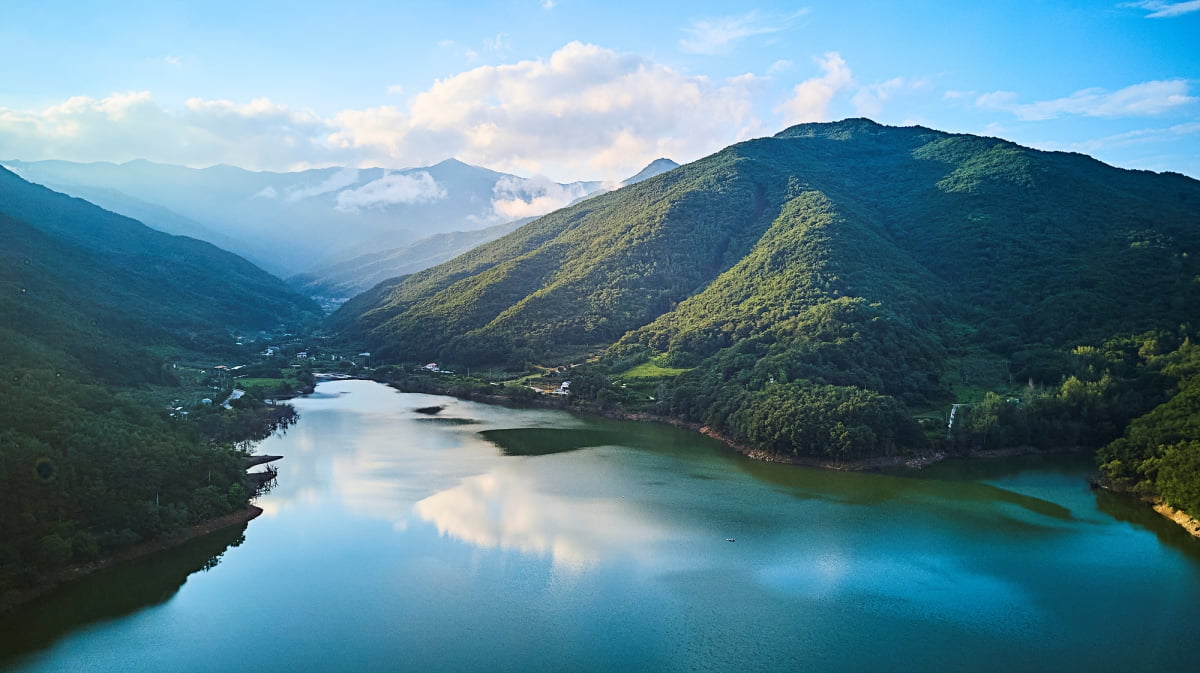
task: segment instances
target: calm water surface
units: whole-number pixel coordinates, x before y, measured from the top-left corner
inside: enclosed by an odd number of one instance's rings
[[[1200,632],[1200,542],[1134,503],[1088,490],[1088,458],[1023,459],[937,466],[915,474],[844,474],[760,463],[739,457],[703,437],[674,428],[593,420],[545,410],[514,410],[425,395],[403,394],[367,381],[327,383],[296,403],[302,420],[285,435],[263,442],[259,451],[284,455],[278,486],[258,503],[267,511],[244,530],[227,531],[77,583],[0,621],[0,671],[952,671],[1191,671]],[[447,406],[433,418],[413,411],[433,403]]]

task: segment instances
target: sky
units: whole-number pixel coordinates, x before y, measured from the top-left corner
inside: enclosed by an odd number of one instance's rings
[[[559,180],[621,180],[661,155],[686,163],[742,140],[773,134],[796,123],[866,116],[879,122],[1001,137],[1035,148],[1087,153],[1115,166],[1200,176],[1200,0],[974,0],[970,2],[768,2],[521,0],[477,2],[141,1],[0,0],[0,160],[154,161],[200,167],[218,164],[279,171],[329,166],[404,168],[426,166],[451,157],[500,171]]]

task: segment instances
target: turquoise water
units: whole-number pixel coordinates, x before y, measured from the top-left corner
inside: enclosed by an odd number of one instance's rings
[[[849,475],[745,460],[708,439],[675,428],[589,419],[546,410],[516,410],[395,391],[367,381],[323,383],[311,397],[296,400],[301,422],[260,446],[259,452],[284,455],[277,487],[258,502],[267,512],[243,530],[228,531],[82,581],[0,621],[0,670],[7,671],[1065,671],[1193,671],[1200,612],[1200,541],[1135,503],[1088,489],[1086,456],[943,464],[915,473]],[[433,418],[413,410],[437,403],[447,407]]]

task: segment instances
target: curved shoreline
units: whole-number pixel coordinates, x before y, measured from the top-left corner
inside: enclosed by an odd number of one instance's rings
[[[817,458],[776,454],[743,445],[709,427],[672,418],[648,414],[612,410],[580,409],[574,410],[619,420],[663,423],[693,430],[723,443],[734,451],[755,460],[813,468],[846,471],[868,471],[899,467],[920,469],[949,458],[985,459],[1051,453],[1065,453],[1089,450],[1089,447],[1066,447],[1056,450],[1044,451],[1031,446],[1023,446],[992,450],[980,450],[961,455],[949,454],[939,451],[914,455],[882,457],[849,461],[834,461]],[[422,392],[504,406],[522,406],[501,396],[487,395],[456,394],[451,390],[435,386],[421,386],[419,390],[409,390],[393,381],[377,381],[403,392]],[[1200,538],[1200,520],[1163,503],[1149,502],[1156,512],[1181,526],[1193,536]],[[558,400],[534,399],[525,405],[574,411]]]
[[[162,538],[141,542],[95,561],[68,566],[53,573],[43,582],[32,587],[10,590],[0,596],[0,614],[30,602],[62,585],[124,562],[176,547],[194,539],[237,525],[245,524],[262,514],[264,510],[254,505],[250,505],[245,509],[236,511],[226,515],[205,521]]]
[[[549,408],[594,415],[616,420],[659,423],[689,429],[721,442],[734,451],[755,460],[813,468],[843,471],[868,471],[899,467],[919,469],[952,457],[973,458],[992,458],[1041,453],[1054,453],[1084,450],[1085,447],[1075,447],[1054,451],[1041,451],[1031,446],[985,451],[975,451],[963,455],[951,454],[941,451],[840,461],[814,457],[777,454],[744,445],[708,426],[671,417],[641,412],[583,407],[571,408],[562,397],[551,399],[539,398],[518,402],[499,395],[460,392],[438,385],[404,385],[398,381],[370,379],[402,392],[433,394],[500,406]]]

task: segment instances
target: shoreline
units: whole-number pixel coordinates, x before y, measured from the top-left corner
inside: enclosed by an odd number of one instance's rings
[[[778,454],[747,446],[705,425],[675,418],[640,412],[586,408],[573,408],[564,402],[565,398],[544,399],[545,396],[520,402],[498,395],[456,392],[451,388],[434,385],[403,386],[399,381],[382,381],[375,379],[365,379],[382,383],[398,391],[441,395],[453,398],[515,408],[530,407],[547,408],[593,415],[615,420],[659,423],[691,430],[721,442],[735,452],[758,461],[837,471],[872,471],[900,467],[918,470],[947,459],[959,458],[974,459],[990,459],[1026,455],[1068,453],[1087,451],[1089,447],[1070,447],[1042,451],[1032,446],[1011,447],[1002,449],[972,451],[966,454],[954,454],[941,451],[840,461],[815,457]]]
[[[1177,524],[1194,537],[1200,539],[1200,520],[1182,511],[1175,508],[1163,501],[1157,501],[1152,504],[1154,510],[1161,515]]]
[[[0,596],[0,614],[30,602],[68,583],[124,562],[174,548],[194,539],[237,525],[245,524],[261,515],[264,509],[249,504],[247,508],[191,526],[166,537],[145,541],[90,562],[71,565],[54,572],[43,582],[31,587],[10,590]]]
[[[612,410],[572,409],[558,399],[550,400],[534,399],[523,405],[497,395],[473,395],[455,394],[453,390],[434,386],[421,386],[420,390],[407,389],[393,381],[377,381],[402,392],[421,392],[503,406],[532,406],[582,412],[616,420],[662,423],[692,430],[723,443],[732,450],[754,460],[819,469],[863,472],[897,468],[919,470],[944,460],[956,458],[982,460],[1028,455],[1074,453],[1092,450],[1088,447],[1078,446],[1047,450],[1042,450],[1032,446],[1021,446],[990,450],[974,450],[964,454],[950,454],[940,451],[901,456],[889,456],[847,461],[834,461],[813,457],[781,455],[743,445],[707,426],[658,415]],[[1188,533],[1200,539],[1200,520],[1161,502],[1149,501],[1155,511],[1184,528]]]

